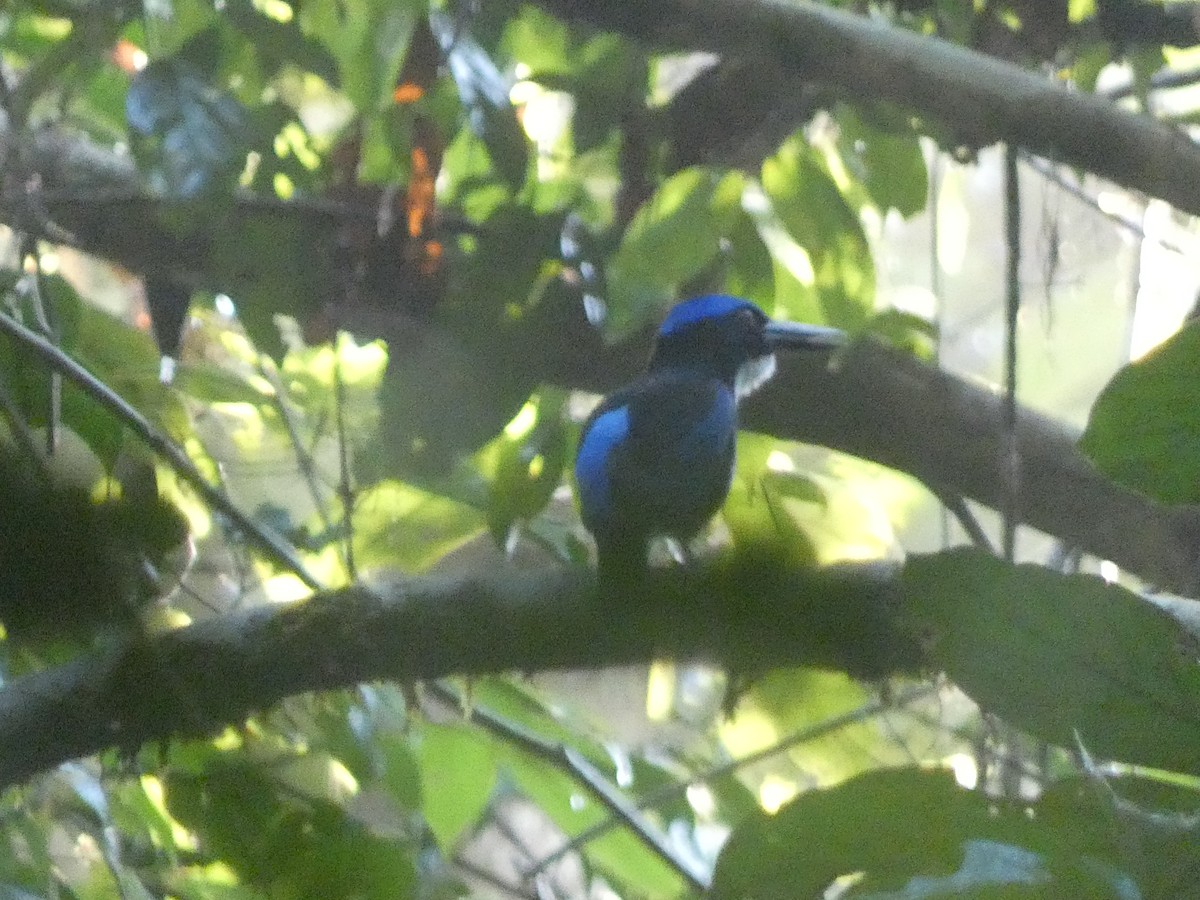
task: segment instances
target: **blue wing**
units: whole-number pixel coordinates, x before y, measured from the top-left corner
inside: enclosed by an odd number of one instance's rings
[[[576,478],[584,523],[599,539],[641,541],[660,533],[687,539],[697,533],[719,508],[727,492],[731,475],[737,427],[736,401],[732,391],[716,380],[673,372],[649,374],[608,398],[586,423],[576,460]]]
[[[629,437],[630,423],[630,411],[627,405],[599,412],[586,426],[576,457],[575,474],[584,521],[594,531],[596,524],[607,520],[612,516],[613,498],[609,466],[614,454]]]

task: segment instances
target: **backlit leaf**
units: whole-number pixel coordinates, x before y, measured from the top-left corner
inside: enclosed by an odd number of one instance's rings
[[[721,900],[787,900],[822,896],[837,878],[855,876],[846,896],[890,900],[944,897],[995,897],[1018,898],[1079,897],[1120,900],[1141,896],[1129,877],[1107,859],[1093,855],[1109,850],[1091,827],[1050,829],[1020,808],[959,787],[950,773],[913,769],[871,771],[831,789],[805,792],[771,817],[761,813],[739,826],[721,853],[714,877],[712,896]]]
[[[1012,566],[981,551],[960,549],[910,558],[903,571],[904,609],[928,646],[931,659],[986,710],[1051,743],[1073,748],[1077,741],[1094,756],[1195,773],[1200,772],[1200,669],[1200,647],[1171,616],[1126,590],[1089,575],[1065,576],[1035,565]]]
[[[816,317],[803,308],[802,293],[790,296],[777,294],[777,299],[790,311],[796,305],[795,320],[823,322],[852,331],[858,330],[866,321],[874,302],[874,268],[869,246],[858,218],[813,149],[798,137],[792,137],[776,154],[765,161],[762,170],[762,183],[773,212],[789,236],[807,254],[810,271],[803,278],[793,269],[799,283],[811,297],[820,315]]]
[[[658,317],[682,284],[703,272],[718,255],[721,239],[733,226],[739,214],[743,176],[734,172],[723,173],[702,167],[693,167],[681,171],[662,183],[656,192],[636,213],[608,267],[610,334],[619,337]]]
[[[1125,366],[1115,375],[1094,403],[1085,432],[1080,441],[1080,449],[1110,478],[1165,503],[1200,503],[1200,323],[1191,323],[1144,357]]]

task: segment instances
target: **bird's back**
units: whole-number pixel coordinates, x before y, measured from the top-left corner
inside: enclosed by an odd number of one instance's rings
[[[621,555],[630,564],[644,564],[645,545],[652,537],[664,535],[687,541],[699,532],[719,508],[730,486],[737,429],[736,399],[731,389],[719,380],[688,371],[670,369],[653,371],[607,398],[585,423],[576,463],[576,476],[584,523],[596,538],[603,566],[605,556]]]

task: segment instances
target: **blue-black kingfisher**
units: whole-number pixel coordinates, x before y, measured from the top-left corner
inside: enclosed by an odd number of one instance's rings
[[[600,582],[627,581],[645,570],[649,542],[656,537],[669,537],[685,543],[697,535],[722,505],[731,485],[738,425],[737,401],[759,387],[775,372],[775,348],[833,348],[844,342],[845,334],[833,328],[772,321],[751,301],[714,293],[681,302],[671,310],[659,330],[648,368],[639,378],[604,399],[584,424],[576,458],[575,473],[583,521],[598,543]]]

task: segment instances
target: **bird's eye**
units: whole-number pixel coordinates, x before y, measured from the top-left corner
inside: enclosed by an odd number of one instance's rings
[[[762,313],[755,309],[747,308],[743,308],[738,311],[736,315],[743,325],[756,327],[760,325],[765,318]]]

